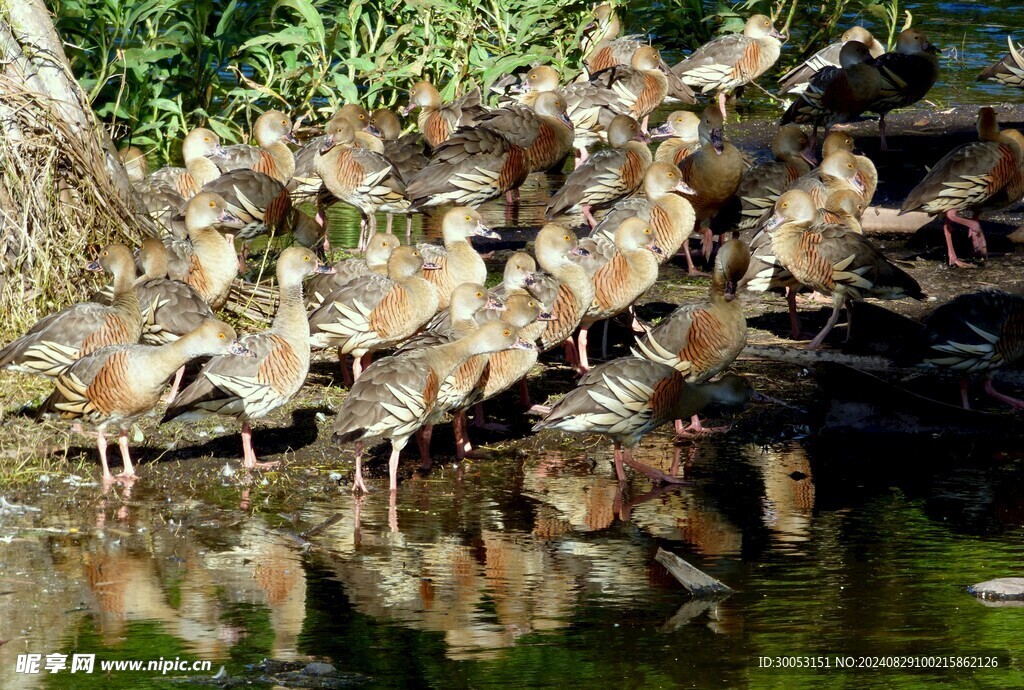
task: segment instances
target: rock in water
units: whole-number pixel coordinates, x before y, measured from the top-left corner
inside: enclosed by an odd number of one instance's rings
[[[968,593],[981,599],[1002,601],[1011,600],[1019,600],[1024,601],[1024,577],[1008,577],[995,579],[972,585],[967,588]]]

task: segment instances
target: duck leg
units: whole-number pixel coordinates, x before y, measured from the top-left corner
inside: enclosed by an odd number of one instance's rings
[[[429,424],[424,426],[416,432],[416,437],[421,459],[420,469],[424,471],[429,471],[432,466],[432,462],[429,450],[433,426]]]
[[[987,259],[987,243],[980,222],[975,219],[970,219],[960,216],[955,209],[946,213],[950,219],[967,227],[969,236],[972,241],[972,245],[976,254]]]
[[[825,326],[819,334],[807,345],[808,349],[819,349],[822,345],[827,336],[838,321],[840,311],[845,301],[837,295],[834,301],[834,306],[833,311],[828,320]]]
[[[243,421],[241,434],[243,447],[243,467],[248,470],[251,469],[271,469],[277,467],[281,461],[258,462],[252,443],[252,429],[248,420]]]
[[[519,380],[519,386],[520,406],[526,409],[530,409],[532,406],[527,379],[525,376]]]
[[[127,431],[122,429],[119,434],[118,442],[122,459],[123,467],[122,471],[116,478],[120,480],[135,480],[136,474],[130,456],[128,445]]]
[[[683,241],[682,252],[685,258],[687,266],[688,275],[692,277],[701,276],[705,274],[697,269],[693,261],[689,245],[689,237]]]
[[[880,148],[881,151],[889,151],[886,138],[886,133],[885,114],[881,114],[879,120]]]
[[[412,227],[413,223],[411,215],[406,215],[406,236],[407,244],[411,243],[411,235]]]
[[[109,485],[114,481],[114,477],[110,472],[107,459],[107,443],[103,431],[99,430],[97,434],[97,447],[100,458],[102,469],[102,477],[104,485]]]
[[[624,455],[623,462],[634,470],[643,474],[656,482],[672,484],[677,484],[685,482],[682,478],[668,474],[660,470],[634,460],[630,450],[625,450]]]
[[[582,211],[585,218],[590,227],[593,228],[597,225],[597,221],[592,214],[591,205],[582,205]]]
[[[960,379],[960,385],[959,383],[962,405],[965,410],[970,410],[969,393],[969,380],[965,377]]]
[[[714,246],[714,236],[709,226],[700,230],[702,238],[702,251],[705,261],[709,260]]]
[[[943,228],[947,247],[948,261],[948,265],[952,267],[963,268],[972,268],[973,266],[959,259],[956,254],[953,244],[952,235],[952,226],[954,218],[959,219],[954,209],[946,212],[946,218]]]
[[[575,162],[575,167],[578,168],[586,161],[589,156],[586,146],[581,146],[576,149]]]
[[[368,493],[368,490],[364,482],[362,474],[362,461],[363,445],[361,441],[355,441],[355,471],[352,488],[353,493],[359,492]]]
[[[619,441],[615,441],[613,446],[614,450],[613,453],[616,475],[619,482],[624,482],[626,478],[623,466],[623,450]]]
[[[984,389],[987,394],[993,398],[1009,405],[1016,409],[1024,409],[1024,400],[1012,397],[997,391],[994,387],[990,376],[987,376],[985,380]]]
[[[590,369],[588,359],[587,346],[588,334],[590,323],[585,323],[580,326],[577,338],[577,347],[578,363],[577,370],[581,375],[587,373]]]
[[[402,449],[407,441],[405,438],[401,443],[396,443],[393,439],[392,444],[392,450],[389,462],[389,489],[393,497],[397,489],[397,473],[399,462],[399,457]]]
[[[723,119],[723,123],[727,119],[726,115],[726,96],[724,91],[719,91],[717,95],[717,102],[718,100],[719,109]]]
[[[455,441],[456,455],[459,461],[463,460],[473,452],[473,448],[468,435],[468,426],[465,410],[459,410],[453,417],[453,430],[455,437]]]
[[[795,286],[788,286],[786,289],[786,296],[788,307],[791,330],[791,336],[793,340],[801,340],[802,330],[800,320],[797,310],[796,299],[799,288]]]
[[[392,234],[393,218],[393,214],[387,212],[386,217],[386,234],[390,235]]]
[[[162,398],[163,402],[169,403],[174,400],[179,390],[181,381],[186,367],[182,366],[176,372],[173,383],[169,392]]]
[[[475,404],[474,421],[474,426],[483,429],[494,432],[505,433],[509,431],[510,427],[506,425],[495,422],[486,422],[484,411],[483,402]],[[528,397],[527,399],[526,409],[530,407]],[[521,382],[526,380],[521,378]]]

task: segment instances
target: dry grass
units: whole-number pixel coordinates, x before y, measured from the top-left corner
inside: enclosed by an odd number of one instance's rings
[[[105,153],[98,130],[80,135],[66,122],[57,116],[44,96],[28,91],[5,76],[0,76],[0,98],[12,119],[0,136],[0,312],[6,316],[0,324],[0,340],[6,341],[20,333],[40,317],[88,295],[92,281],[81,281],[83,267],[91,254],[91,247],[114,241],[136,242],[145,221],[140,219],[131,201],[118,193],[104,164]]]

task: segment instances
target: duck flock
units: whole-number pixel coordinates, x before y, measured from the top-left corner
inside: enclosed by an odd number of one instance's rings
[[[366,445],[390,441],[390,490],[396,489],[399,454],[414,435],[427,467],[432,427],[451,417],[459,459],[471,451],[467,410],[483,426],[482,403],[518,385],[521,405],[542,416],[533,429],[603,434],[614,441],[616,476],[625,479],[624,465],[666,483],[680,479],[635,460],[630,451],[650,429],[674,421],[680,437],[706,432],[697,414],[708,404],[741,405],[757,396],[746,378],[726,372],[747,343],[740,291],[786,291],[794,340],[802,337],[795,296],[806,287],[831,300],[834,312],[807,347],[821,348],[844,308],[861,298],[923,299],[922,288],[864,235],[859,223],[879,180],[874,166],[840,125],[875,112],[884,149],[886,113],[922,100],[939,76],[938,52],[918,29],[903,30],[890,53],[859,26],[782,77],[780,91],[792,98],[772,143],[773,161],[755,165],[725,137],[726,103],[777,63],[784,38],[765,15],[750,16],[742,33],[718,37],[670,68],[655,47],[620,33],[619,19],[610,5],[600,5],[584,35],[585,73],[571,82],[547,64],[530,69],[494,109],[485,108],[476,89],[446,104],[428,81],[412,85],[406,115],[418,109],[415,131],[406,135],[396,113],[347,104],[327,123],[322,134],[299,146],[288,114],[270,109],[255,122],[256,145],[222,146],[214,131],[197,127],[183,141],[184,168],[163,168],[148,175],[143,152],[128,146],[121,156],[140,198],[166,233],[136,249],[110,244],[86,268],[111,274],[111,285],[92,299],[49,315],[0,351],[0,366],[51,378],[55,388],[40,410],[94,428],[105,483],[135,479],[126,433],[135,419],[167,401],[163,423],[220,415],[240,420],[244,468],[264,467],[253,449],[251,423],[291,401],[305,383],[312,349],[337,348],[349,393],[335,414],[334,441],[355,446],[354,491],[367,491],[361,464]],[[952,246],[954,224],[967,227],[976,254],[987,251],[978,214],[1008,207],[1024,197],[1024,141],[1016,131],[1000,131],[993,108],[980,108],[977,139],[937,160],[901,207],[944,216],[949,265],[965,267]],[[985,391],[1018,408],[1024,403],[994,390],[990,373],[1024,353],[1024,301],[1000,290],[960,295],[928,316],[915,364],[985,374]],[[661,266],[681,253],[690,274],[699,272],[693,255],[712,267],[707,298],[682,305],[653,327],[632,316],[637,338],[631,355],[591,367],[588,334],[594,324],[626,312],[657,282]],[[487,290],[487,264],[470,243],[472,237],[498,237],[475,208],[496,199],[514,207],[527,176],[560,170],[570,156],[576,165],[549,202],[532,250],[509,256],[500,285]],[[248,242],[263,233],[293,238],[276,260],[277,312],[269,330],[241,335],[216,316],[248,258]],[[542,353],[560,347],[582,378],[553,407],[531,406],[525,382]],[[325,208],[340,201],[362,213],[361,257],[326,266]],[[443,245],[407,243],[413,213],[440,214]],[[1011,44],[1011,54],[979,76],[1023,87],[1024,62]],[[648,119],[666,101],[696,105],[697,96],[714,99],[704,110],[680,108],[655,128]],[[116,429],[123,467],[117,478],[108,471],[106,431]],[[207,357],[197,376],[181,388],[186,363]],[[405,245],[392,231],[393,215],[406,217]],[[585,237],[562,220],[582,211]],[[828,132],[816,162],[818,129]],[[379,212],[387,213],[386,231],[376,228]]]

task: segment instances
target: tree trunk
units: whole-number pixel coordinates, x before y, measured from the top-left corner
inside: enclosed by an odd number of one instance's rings
[[[0,330],[5,337],[45,312],[83,298],[91,287],[80,276],[92,245],[115,241],[136,242],[140,234],[158,234],[129,182],[110,137],[89,106],[88,98],[73,76],[62,45],[43,0],[0,0],[0,312],[8,316]]]

